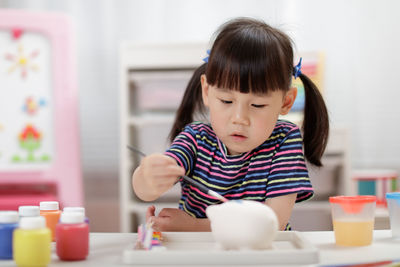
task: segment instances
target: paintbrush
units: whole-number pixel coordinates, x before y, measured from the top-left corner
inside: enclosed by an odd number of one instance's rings
[[[215,197],[221,201],[223,202],[227,202],[229,200],[227,199],[218,193],[210,189],[191,178],[185,175],[183,176],[181,176],[181,178],[190,184],[194,186],[204,193],[211,196]],[[128,145],[127,148],[131,151],[139,154],[144,157],[146,154],[134,147]]]

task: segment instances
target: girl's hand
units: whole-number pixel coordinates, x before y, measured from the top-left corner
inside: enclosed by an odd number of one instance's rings
[[[155,207],[151,205],[148,209],[146,213],[146,221],[153,223],[153,229],[157,231],[210,231],[210,223],[208,219],[198,219],[193,217],[189,215],[185,212],[179,209],[171,208],[166,208],[162,209],[158,216],[155,216]]]
[[[185,175],[185,169],[177,165],[175,159],[162,154],[153,154],[143,158],[143,159],[140,165],[135,171],[132,179],[133,189],[138,197],[145,201],[152,201],[156,199],[173,186],[181,176]]]

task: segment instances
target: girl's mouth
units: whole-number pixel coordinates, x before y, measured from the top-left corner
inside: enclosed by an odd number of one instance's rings
[[[232,137],[234,141],[243,141],[247,139],[247,137],[239,134],[232,134],[231,137]]]

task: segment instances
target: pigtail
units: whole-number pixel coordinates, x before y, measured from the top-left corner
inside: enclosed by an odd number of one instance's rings
[[[202,99],[201,80],[201,75],[205,74],[206,62],[199,67],[195,71],[192,76],[186,88],[180,105],[178,109],[176,114],[174,123],[170,132],[169,137],[171,143],[175,138],[183,129],[187,124],[193,122],[193,117],[196,112],[204,113],[204,107]]]
[[[304,117],[302,129],[303,133],[304,151],[306,159],[311,163],[317,166],[322,166],[321,159],[327,144],[329,133],[329,123],[328,112],[324,100],[317,87],[308,77],[301,73],[299,76],[304,86],[305,92],[305,98]]]

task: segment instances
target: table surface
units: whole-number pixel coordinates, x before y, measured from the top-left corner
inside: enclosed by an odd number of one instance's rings
[[[391,230],[374,230],[374,242],[370,246],[360,247],[340,247],[335,245],[334,240],[334,233],[331,231],[302,232],[303,236],[309,240],[313,244],[317,247],[320,253],[320,266],[325,265],[337,265],[366,263],[395,260],[400,262],[400,240],[391,239]],[[122,254],[124,249],[133,247],[135,240],[135,233],[90,233],[90,253],[88,257],[85,261],[68,262],[60,261],[54,252],[54,242],[53,247],[52,260],[49,266],[125,266],[122,261]],[[0,266],[16,266],[12,260],[0,260]]]

